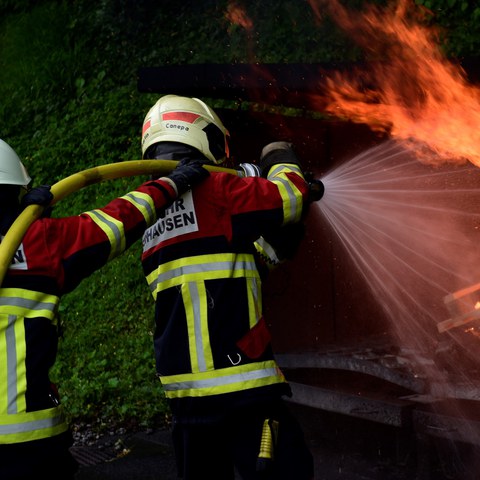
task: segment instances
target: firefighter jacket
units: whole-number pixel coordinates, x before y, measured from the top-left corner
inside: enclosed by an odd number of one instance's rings
[[[138,189],[112,201],[103,208],[90,211],[77,216],[61,218],[42,218],[34,222],[27,231],[7,272],[0,290],[0,444],[11,444],[52,437],[68,429],[58,401],[52,389],[49,377],[49,370],[55,362],[58,339],[56,314],[61,296],[71,291],[85,278],[127,249],[134,242],[141,237],[145,229],[156,221],[160,210],[176,196],[176,192],[168,181],[158,180],[144,183]]]
[[[208,179],[175,201],[158,221],[144,233],[142,262],[147,281],[156,304],[154,342],[157,372],[174,415],[201,416],[208,404],[224,402],[273,389],[284,392],[290,391],[286,381],[273,356],[268,328],[262,313],[261,279],[256,262],[255,242],[266,229],[298,222],[301,218],[304,201],[307,197],[308,187],[298,165],[277,164],[270,168],[268,178],[254,177],[244,178],[227,173],[212,173]]]

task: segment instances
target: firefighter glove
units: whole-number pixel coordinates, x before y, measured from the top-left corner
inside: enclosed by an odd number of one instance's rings
[[[191,188],[205,179],[211,174],[203,166],[204,160],[194,160],[184,159],[178,162],[176,168],[166,177],[175,183],[177,190],[179,196],[191,189]]]
[[[47,185],[41,185],[41,186],[33,188],[24,195],[22,199],[22,207],[24,208],[30,205],[40,205],[45,207],[49,206],[54,197],[50,190],[52,188]]]
[[[279,262],[282,262],[286,260],[291,260],[295,255],[305,235],[305,225],[301,222],[290,224],[270,230],[262,234],[264,241],[268,243],[273,250]]]
[[[291,143],[283,141],[276,141],[278,142],[273,142],[265,146],[262,150],[260,158],[259,166],[263,177],[267,177],[270,169],[273,165],[280,164],[293,164],[297,165],[301,168],[300,161],[293,150],[293,146]]]

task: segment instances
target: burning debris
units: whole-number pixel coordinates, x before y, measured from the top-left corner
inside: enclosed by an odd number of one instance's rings
[[[452,318],[440,322],[437,326],[439,332],[442,333],[459,326],[463,326],[475,320],[480,319],[480,283],[471,286],[457,291],[446,296],[445,295],[444,301]]]

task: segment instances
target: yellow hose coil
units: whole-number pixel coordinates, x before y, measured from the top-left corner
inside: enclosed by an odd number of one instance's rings
[[[174,169],[178,162],[171,160],[157,160],[134,160],[101,165],[75,173],[51,186],[51,191],[53,195],[52,205],[69,195],[87,186],[107,180],[138,175],[166,175]],[[30,205],[24,209],[11,226],[0,244],[0,286],[3,280],[14,255],[18,248],[29,226],[42,215],[44,207],[37,205]],[[210,165],[205,165],[206,169],[210,171],[232,173],[230,174],[242,175],[238,170]]]

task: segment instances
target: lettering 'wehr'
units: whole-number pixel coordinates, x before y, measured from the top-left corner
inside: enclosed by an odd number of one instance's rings
[[[193,212],[188,213],[182,213],[165,218],[161,219],[156,223],[154,227],[145,232],[143,240],[143,244],[147,243],[154,238],[160,236],[166,232],[174,230],[185,226],[195,224],[195,217]]]

